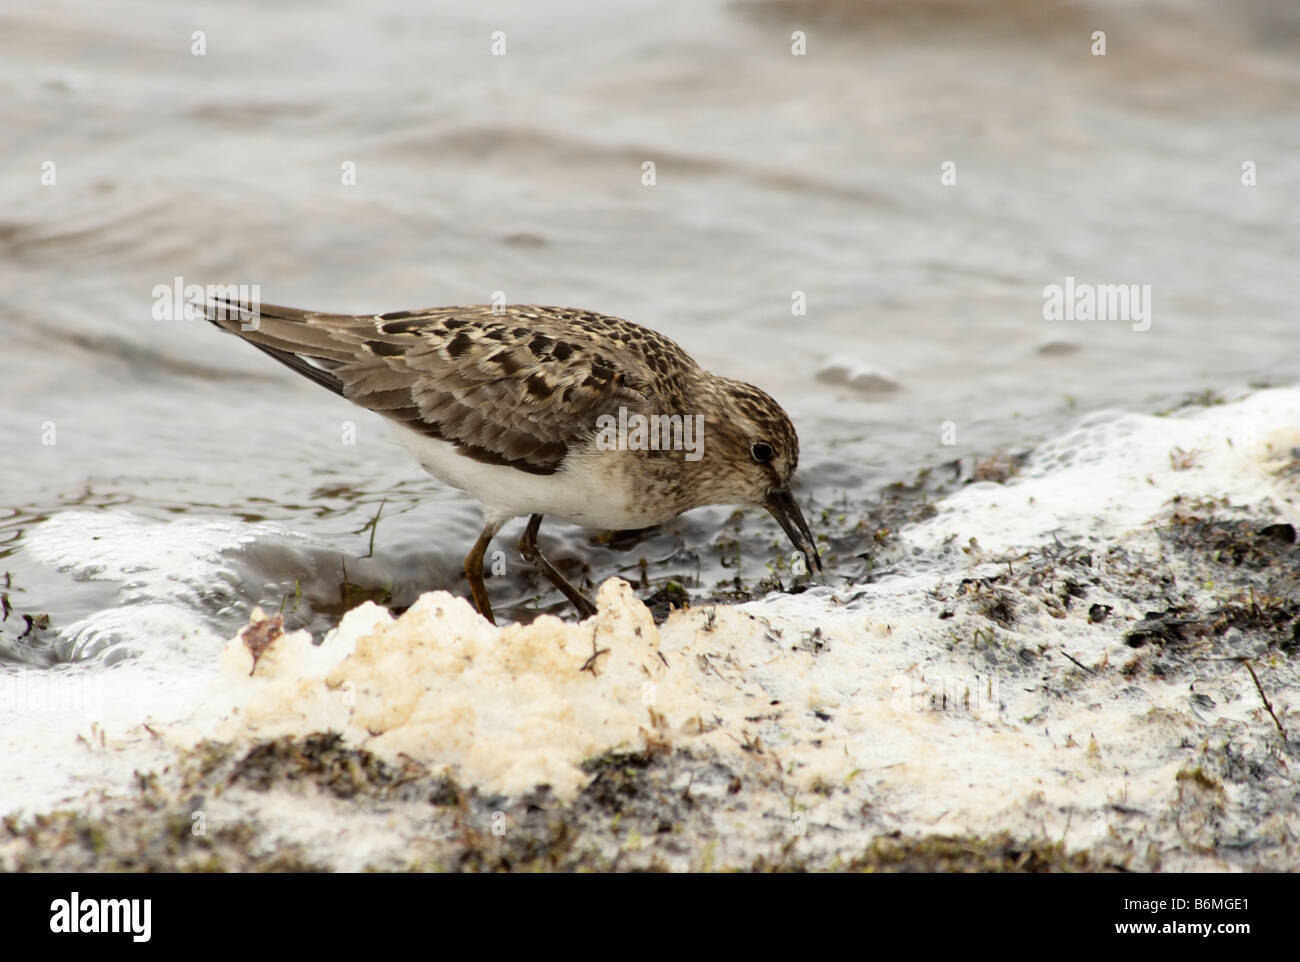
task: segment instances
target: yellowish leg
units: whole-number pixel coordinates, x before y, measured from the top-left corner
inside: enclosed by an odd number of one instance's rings
[[[483,559],[492,539],[502,526],[500,522],[486,524],[474,546],[465,558],[464,567],[475,605],[481,614],[491,623],[496,624],[483,577]]]

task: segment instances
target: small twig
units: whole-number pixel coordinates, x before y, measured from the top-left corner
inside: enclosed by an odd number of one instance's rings
[[[374,547],[374,543],[377,531],[377,525],[386,502],[385,498],[381,502],[374,518],[363,527],[363,531],[368,527],[370,531],[369,545],[367,554],[363,557],[368,558],[373,557]]]
[[[698,656],[703,661],[707,669],[726,684],[737,691],[742,691],[741,687],[731,681],[718,670],[712,662],[708,654],[703,653]]]
[[[1274,722],[1285,741],[1288,737],[1285,729],[1275,712],[1249,660],[1243,658],[1242,661],[1250,675],[1261,697],[1264,706]]]
[[[1090,674],[1096,674],[1095,670],[1081,663],[1066,652],[1062,651],[1062,655],[1077,666]]]
[[[602,655],[610,652],[610,649],[595,649],[590,657],[586,661],[580,670],[583,671],[591,671],[593,675],[597,675],[595,668],[596,659]]]
[[[610,648],[602,649],[598,648],[596,640],[596,632],[594,629],[592,642],[593,646],[593,653],[586,661],[583,665],[580,671],[591,671],[592,675],[598,677],[598,672],[596,671],[595,662],[601,655],[610,653]]]

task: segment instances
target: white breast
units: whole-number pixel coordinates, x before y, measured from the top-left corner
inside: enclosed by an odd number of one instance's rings
[[[398,441],[411,452],[431,475],[476,497],[482,502],[486,522],[501,521],[525,515],[542,514],[585,527],[619,530],[643,527],[664,519],[649,519],[629,508],[631,500],[616,459],[569,457],[553,475],[535,475],[507,466],[483,463],[459,454],[451,443],[432,438],[400,425],[393,425]]]

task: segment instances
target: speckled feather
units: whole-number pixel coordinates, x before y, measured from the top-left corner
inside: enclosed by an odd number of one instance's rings
[[[414,378],[408,385],[423,425],[437,425],[438,437],[458,442],[469,456],[496,463],[497,459],[525,471],[547,474],[557,469],[571,446],[594,434],[598,415],[626,406],[630,411],[644,409],[657,397],[681,397],[685,377],[696,365],[677,345],[651,331],[596,314],[546,307],[513,307],[494,315],[487,306],[464,309],[442,309],[406,317],[385,316],[367,347],[402,378]],[[364,394],[372,362],[349,365],[359,379],[349,381],[344,392],[359,404],[373,406]]]
[[[770,418],[771,399],[748,385],[708,374],[676,343],[652,330],[622,319],[575,309],[513,305],[496,312],[489,306],[448,307],[373,315],[337,315],[262,304],[256,330],[242,330],[238,314],[209,318],[292,368],[360,405],[434,438],[455,443],[461,454],[486,463],[504,464],[529,473],[548,474],[557,471],[571,449],[594,436],[598,417],[626,407],[629,413],[682,413],[712,409],[708,402],[720,384],[727,384],[732,401],[758,422],[776,420],[772,430],[796,453],[798,442],[784,417]]]

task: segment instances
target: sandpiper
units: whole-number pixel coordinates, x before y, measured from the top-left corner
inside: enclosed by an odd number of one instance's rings
[[[691,508],[716,504],[761,505],[771,512],[811,568],[822,568],[813,537],[789,486],[799,458],[797,434],[781,405],[755,386],[706,372],[675,342],[634,322],[582,310],[539,306],[461,306],[371,315],[340,315],[209,298],[206,318],[320,385],[392,421],[396,435],[431,475],[479,498],[485,526],[463,564],[475,604],[484,617],[495,624],[483,576],[483,559],[492,539],[508,519],[531,516],[519,543],[520,553],[570,600],[584,619],[596,609],[539,551],[536,538],[544,514],[582,526],[624,531],[660,524]]]

